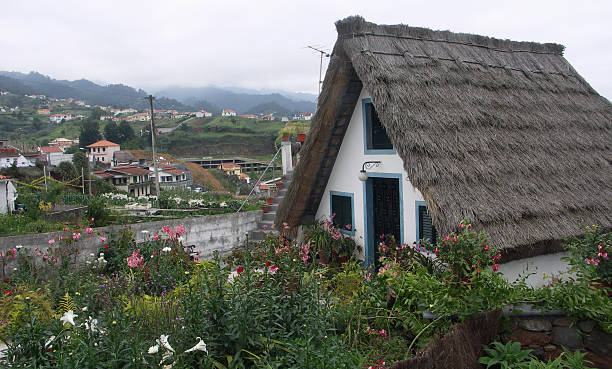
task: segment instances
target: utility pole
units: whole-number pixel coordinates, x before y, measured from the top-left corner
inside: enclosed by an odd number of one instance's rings
[[[309,45],[307,47],[320,53],[320,72],[319,77],[318,92],[319,96],[321,91],[321,86],[323,82],[322,79],[322,67],[323,57],[330,57],[330,54],[324,51]]]
[[[150,108],[151,132],[152,148],[153,160],[154,164],[155,184],[156,194],[159,198],[160,193],[159,182],[159,178],[157,162],[156,154],[155,141],[155,131],[154,120],[153,99],[154,99],[152,95],[150,95],[146,98],[149,100]]]

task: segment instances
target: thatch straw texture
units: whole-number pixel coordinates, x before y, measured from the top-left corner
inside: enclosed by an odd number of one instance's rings
[[[469,319],[462,323],[458,323],[450,327],[448,333],[436,337],[420,352],[414,358],[392,364],[391,369],[477,369],[483,368],[478,362],[479,357],[483,354],[482,346],[487,345],[494,340],[497,334],[499,325],[499,311],[490,311]]]
[[[346,129],[341,118],[353,112],[356,98],[347,91],[359,82],[369,91],[378,114],[403,162],[410,181],[423,194],[438,231],[449,233],[462,218],[470,220],[477,228],[488,232],[492,243],[509,251],[519,246],[531,245],[581,234],[584,225],[597,224],[612,227],[612,104],[593,90],[562,56],[562,45],[499,40],[487,37],[403,26],[386,26],[369,23],[358,17],[351,17],[336,23],[339,34],[325,79],[317,113],[292,184],[278,212],[277,222],[296,226],[306,217],[314,215],[329,176],[327,166],[333,166],[337,149],[334,138],[341,137]]]

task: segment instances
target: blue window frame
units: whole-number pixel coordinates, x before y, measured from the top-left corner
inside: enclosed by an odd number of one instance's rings
[[[437,243],[438,239],[438,235],[437,231],[434,226],[430,215],[427,209],[426,203],[423,201],[415,201],[416,223],[416,228],[417,242],[422,239],[427,239],[433,244]]]
[[[387,155],[394,154],[397,153],[388,136],[384,127],[378,118],[378,115],[370,98],[362,99],[362,101],[364,136],[364,154]]]
[[[365,261],[366,266],[373,265],[375,264],[375,253],[376,237],[374,234],[374,227],[373,210],[374,204],[372,180],[368,180],[363,183],[363,199],[365,223],[364,241]],[[368,172],[368,176],[372,178],[376,177],[396,179],[399,181],[398,191],[399,189],[400,225],[400,237],[399,244],[404,244],[404,228],[403,189],[402,174],[394,173]]]
[[[354,235],[355,233],[354,200],[354,194],[352,193],[334,191],[330,191],[330,215],[334,213],[333,223],[340,229],[343,234]],[[350,229],[347,229],[347,225],[351,225]]]

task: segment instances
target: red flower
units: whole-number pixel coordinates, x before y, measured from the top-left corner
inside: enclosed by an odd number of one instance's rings
[[[237,273],[240,274],[245,270],[245,268],[241,266],[237,268]]]
[[[7,290],[5,294],[8,296],[12,295],[14,293],[12,291],[8,290]]]
[[[106,244],[105,243],[104,248],[108,249],[110,247],[108,246],[110,245]]]
[[[499,267],[498,264],[496,264],[492,267],[493,271],[498,271]]]
[[[157,252],[155,251],[154,250],[153,255],[157,255]]]
[[[268,267],[271,265],[271,262],[267,261],[269,262],[266,262],[265,266]]]

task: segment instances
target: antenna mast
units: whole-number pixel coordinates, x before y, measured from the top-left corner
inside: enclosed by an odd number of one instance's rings
[[[324,51],[312,46],[308,45],[307,48],[309,48],[320,53],[320,71],[319,76],[318,93],[320,96],[322,81],[322,65],[323,57],[330,57],[330,54]]]

